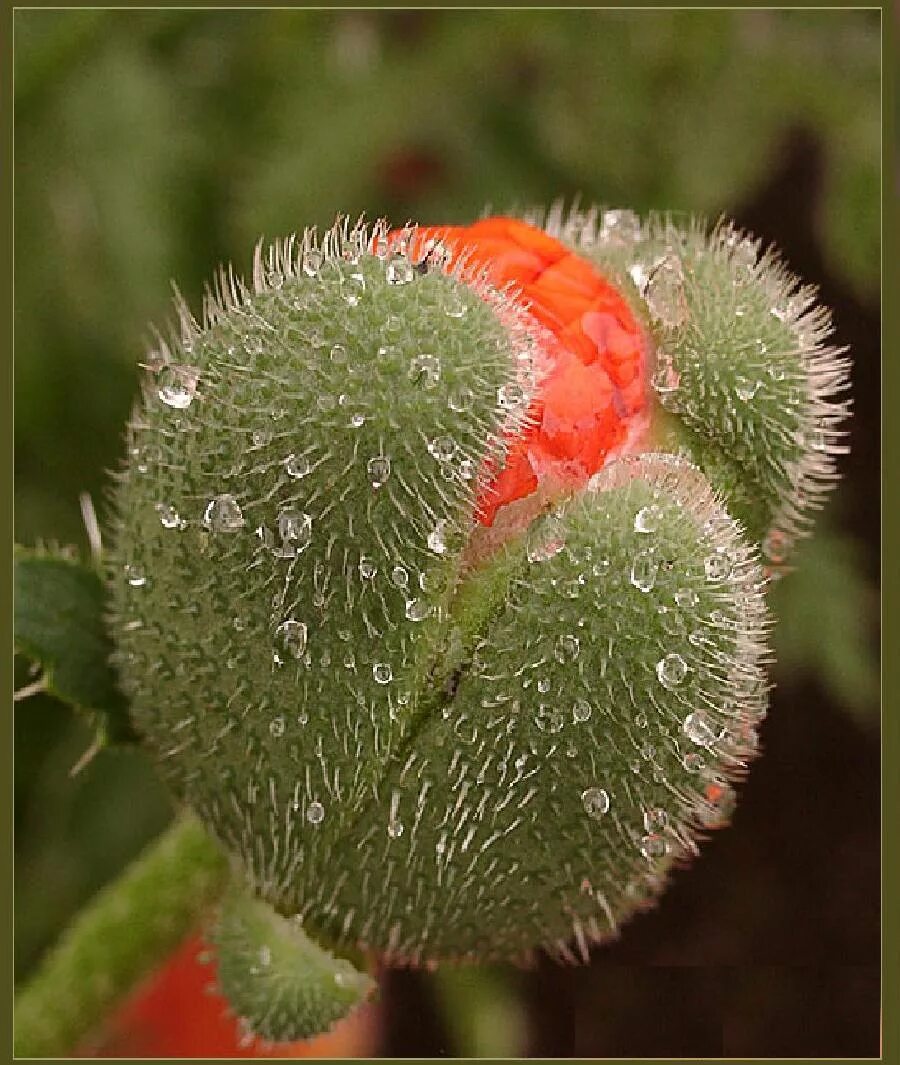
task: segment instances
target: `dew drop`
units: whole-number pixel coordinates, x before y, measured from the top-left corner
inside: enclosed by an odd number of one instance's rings
[[[444,304],[444,312],[446,316],[456,319],[459,319],[465,316],[467,312],[467,306],[461,297],[456,293],[451,293],[446,300]]]
[[[541,704],[538,709],[534,717],[534,722],[539,731],[555,734],[560,732],[563,728],[565,724],[565,716],[562,710],[547,704]]]
[[[668,814],[663,808],[653,808],[645,811],[643,819],[644,825],[646,832],[651,833],[662,831],[666,829],[668,825]]]
[[[666,840],[661,836],[655,833],[651,833],[641,838],[641,853],[650,861],[664,857],[668,851],[668,845]]]
[[[700,711],[690,713],[683,721],[683,732],[691,742],[699,746],[708,747],[716,740],[716,734],[706,715]]]
[[[438,462],[449,462],[453,457],[457,449],[456,441],[449,437],[439,437],[430,441],[428,445],[428,451]]]
[[[320,823],[324,820],[325,814],[324,806],[318,801],[311,801],[307,807],[306,816],[307,821],[311,824],[316,825]]]
[[[190,406],[194,397],[199,377],[199,370],[195,367],[190,366],[168,365],[163,367],[158,376],[158,397],[165,405],[178,410],[184,410]]]
[[[467,387],[462,386],[453,389],[448,397],[448,407],[455,412],[465,412],[470,408],[474,398],[472,390]]]
[[[581,797],[583,807],[588,816],[594,819],[599,819],[610,810],[610,797],[607,791],[601,788],[592,787],[583,791]]]
[[[519,408],[524,402],[526,398],[526,393],[522,386],[516,383],[508,383],[499,387],[497,391],[497,398],[498,404],[502,409],[509,410]]]
[[[418,598],[413,598],[406,601],[405,610],[405,616],[409,621],[418,622],[424,620],[432,613],[432,607],[426,600]]]
[[[578,657],[580,646],[580,642],[578,638],[572,634],[562,634],[557,638],[554,650],[554,656],[560,664],[572,661]]]
[[[404,567],[397,565],[391,570],[391,581],[396,587],[403,588],[407,587],[408,583],[408,572]]]
[[[302,268],[304,273],[310,277],[315,276],[322,265],[323,259],[321,252],[314,248],[311,248],[306,250],[303,256]]]
[[[668,253],[655,263],[649,271],[643,294],[651,315],[655,320],[665,326],[674,328],[686,323],[688,310],[684,284],[684,274],[681,261],[677,255]]]
[[[167,529],[180,529],[184,528],[186,523],[182,520],[174,506],[162,503],[156,503],[155,508],[162,526]]]
[[[388,822],[387,829],[387,835],[392,839],[397,839],[402,836],[404,829],[403,823],[399,819],[393,818]]]
[[[526,552],[529,563],[540,563],[549,561],[561,552],[565,546],[565,536],[561,522],[550,520],[529,534]]]
[[[591,704],[586,699],[577,699],[573,706],[573,720],[577,723],[583,723],[590,719],[592,712]]]
[[[391,462],[389,457],[382,455],[378,455],[369,459],[367,466],[367,471],[373,488],[378,489],[385,483],[390,476],[391,472]]]
[[[635,243],[641,237],[641,230],[640,219],[635,212],[625,209],[614,209],[603,212],[598,237],[605,243],[623,246]]]
[[[731,576],[732,568],[730,561],[724,552],[718,552],[708,556],[704,561],[704,567],[707,579],[711,581],[722,581],[727,579]]]
[[[277,521],[277,531],[281,541],[280,546],[272,551],[280,558],[293,558],[305,551],[309,547],[312,536],[312,519],[310,515],[295,509],[285,509],[278,514]]]
[[[414,277],[414,271],[412,266],[408,259],[403,255],[395,255],[389,262],[386,268],[385,276],[389,285],[397,286],[406,284],[412,281]]]
[[[287,619],[275,629],[276,653],[279,662],[282,662],[280,651],[298,660],[302,658],[306,650],[308,639],[308,628],[306,624],[293,619]]]
[[[301,479],[307,476],[311,471],[311,465],[308,459],[304,456],[300,456],[293,454],[289,454],[283,461],[284,468],[289,477],[296,479]]]
[[[421,353],[410,360],[408,375],[410,381],[420,384],[426,389],[433,389],[439,384],[441,376],[441,363],[439,358],[433,354]]]
[[[391,666],[386,663],[375,663],[372,668],[372,672],[375,682],[381,685],[387,685],[392,679],[393,675]]]
[[[337,365],[342,365],[346,363],[348,358],[347,350],[345,346],[339,343],[335,343],[330,350],[330,360]]]
[[[689,752],[683,756],[682,763],[686,771],[692,773],[700,772],[705,766],[705,762],[703,758],[699,753],[693,752]]]
[[[684,588],[677,590],[674,597],[677,605],[685,609],[689,609],[698,606],[699,598],[692,589]]]
[[[362,557],[359,562],[358,569],[360,577],[365,580],[369,580],[375,577],[377,573],[377,566],[372,560],[366,557]]]
[[[270,722],[269,731],[273,738],[281,738],[285,732],[285,722],[283,717],[280,716],[275,718]]]
[[[634,520],[634,528],[637,533],[648,534],[652,533],[658,529],[661,518],[661,512],[659,507],[655,505],[648,505],[638,510]]]
[[[129,585],[133,587],[144,587],[147,583],[147,578],[142,568],[134,564],[127,564],[124,568],[126,578]]]
[[[445,554],[447,549],[446,540],[446,534],[449,523],[445,520],[439,520],[427,538],[427,545],[430,550],[437,554],[441,555]]]
[[[656,672],[660,683],[669,690],[673,690],[683,682],[688,672],[688,666],[684,659],[678,653],[669,653],[656,663]]]
[[[244,519],[242,511],[234,496],[230,494],[222,494],[209,501],[204,512],[202,522],[204,527],[212,532],[235,532],[244,526]]]
[[[743,377],[738,377],[735,382],[735,391],[737,395],[742,401],[747,402],[753,399],[757,393],[761,385],[760,380],[752,381]]]
[[[655,584],[659,567],[657,560],[647,552],[636,555],[633,561],[630,573],[630,583],[643,592],[648,592],[652,590]]]

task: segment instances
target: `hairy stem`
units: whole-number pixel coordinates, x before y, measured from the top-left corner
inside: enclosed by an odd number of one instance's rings
[[[226,856],[193,817],[177,819],[165,833],[142,853],[117,881],[103,889],[79,915],[16,998],[14,1054],[18,1057],[50,1057],[70,1054],[80,1039],[99,1028],[114,1007],[169,954],[220,897],[230,878]]]

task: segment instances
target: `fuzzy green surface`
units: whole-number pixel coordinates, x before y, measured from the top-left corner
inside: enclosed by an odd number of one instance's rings
[[[297,922],[275,914],[270,907],[234,890],[225,900],[211,938],[215,947],[219,987],[248,1031],[261,1038],[276,1042],[295,1041],[325,1032],[373,993],[375,985],[370,977],[357,971],[349,962],[335,957],[312,942]]]
[[[284,276],[233,308],[170,359],[196,368],[196,393],[183,410],[162,403],[156,389],[172,384],[171,369],[150,380],[132,426],[130,460],[115,490],[120,520],[109,557],[116,662],[138,726],[169,784],[239,859],[257,891],[283,910],[300,893],[336,891],[353,870],[350,829],[380,797],[385,766],[416,725],[460,549],[471,523],[475,471],[507,414],[498,405],[497,388],[512,378],[515,354],[494,310],[474,292],[442,274],[416,275],[402,284],[388,284],[386,263],[365,253],[355,262],[327,260],[315,276]],[[212,530],[203,524],[211,500],[232,497],[222,511]]]
[[[503,596],[486,582],[493,609],[480,611],[481,633],[456,641],[469,647],[450,686],[417,732],[394,750],[365,815],[356,822],[328,881],[294,880],[292,908],[322,927],[330,943],[368,946],[401,963],[449,957],[473,960],[524,955],[538,945],[568,959],[616,931],[620,923],[659,892],[674,861],[693,853],[699,832],[727,816],[722,804],[734,799],[729,784],[756,751],[755,726],[765,713],[764,638],[766,623],[759,568],[734,523],[723,513],[697,470],[667,456],[649,457],[540,522],[496,565],[507,581]],[[703,792],[711,782],[723,789],[712,803]]]

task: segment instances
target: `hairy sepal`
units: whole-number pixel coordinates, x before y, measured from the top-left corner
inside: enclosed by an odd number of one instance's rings
[[[353,864],[352,875],[313,888],[297,882],[296,909],[323,921],[332,941],[372,948],[394,963],[526,957],[538,945],[565,960],[585,959],[590,944],[615,934],[624,920],[659,894],[673,865],[693,854],[707,829],[727,822],[735,782],[758,749],[756,730],[767,704],[764,581],[754,552],[695,466],[664,454],[620,461],[596,477],[593,489],[540,520],[493,565],[489,601],[477,607],[463,595],[461,616],[481,618],[481,632],[459,634],[460,659],[433,712],[407,744],[394,749],[377,796],[341,850]]]
[[[652,383],[662,416],[656,416],[655,447],[682,453],[701,467],[775,568],[786,559],[796,539],[810,532],[814,515],[837,480],[836,458],[846,451],[843,424],[848,414],[848,362],[831,342],[831,314],[816,301],[817,293],[789,271],[774,249],[763,250],[760,241],[724,222],[710,228],[698,219],[655,214],[642,221],[631,211],[565,209],[558,203],[548,211],[526,212],[528,218],[590,259],[620,287],[645,322],[655,350]]]
[[[365,1001],[375,990],[375,982],[343,958],[338,958],[312,941],[297,921],[279,916],[267,905],[234,888],[223,903],[211,936],[215,948],[218,986],[227,999],[248,1038],[252,1036],[275,1043],[297,1041],[323,1033]]]
[[[113,493],[118,519],[108,560],[116,664],[136,722],[171,787],[242,862],[252,887],[278,908],[324,884],[337,891],[353,867],[334,862],[355,823],[378,797],[386,764],[417,726],[434,661],[441,657],[445,615],[473,518],[478,474],[523,415],[500,407],[497,390],[526,371],[515,308],[474,279],[423,268],[375,231],[338,225],[318,244],[310,233],[257,252],[252,289],[222,272],[197,324],[180,300],[178,329],[150,353],[143,399],[129,425],[128,459]]]

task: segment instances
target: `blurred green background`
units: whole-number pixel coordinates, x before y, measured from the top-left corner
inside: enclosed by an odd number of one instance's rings
[[[834,309],[838,341],[853,346],[855,415],[845,479],[793,576],[775,588],[778,693],[762,739],[769,751],[752,774],[733,829],[716,839],[694,873],[683,874],[658,911],[625,931],[625,954],[609,947],[581,977],[547,968],[518,980],[525,1049],[546,1054],[875,1053],[878,997],[878,709],[879,511],[880,28],[878,11],[475,11],[18,11],[15,15],[15,433],[17,541],[56,540],[86,548],[77,495],[90,491],[103,517],[105,472],[117,463],[148,322],[167,318],[170,277],[196,308],[204,281],[222,259],[245,271],[256,239],[332,222],[336,212],[443,223],[562,196],[612,205],[728,214],[781,246],[789,261]],[[105,751],[73,779],[68,774],[89,742],[89,733],[52,699],[39,696],[16,706],[16,973],[23,977],[81,904],[166,823],[170,807],[142,755]],[[466,1023],[442,1023],[435,983],[407,973],[387,985],[384,1053],[457,1053]],[[745,966],[725,1000],[696,978],[673,980],[670,993],[634,967],[689,965],[709,974],[718,966]],[[665,1044],[649,1046],[641,1012],[662,997],[679,1003]],[[591,1003],[591,980],[601,980],[600,1001],[615,1001],[616,1025]],[[828,974],[840,958],[854,967],[852,980]],[[771,967],[789,966],[789,986],[772,979]],[[782,1014],[807,1016],[796,1031]],[[836,812],[833,792],[853,798]],[[617,964],[633,975],[609,982]],[[759,989],[779,985],[778,1004]],[[713,1034],[695,1028],[702,1010]],[[418,1027],[403,1024],[414,1003]]]

